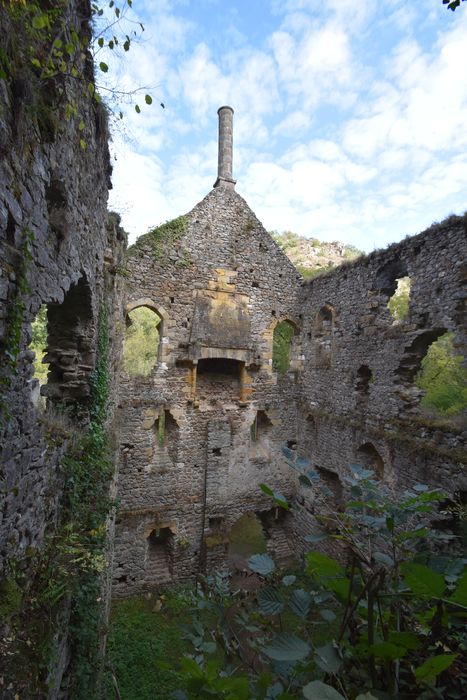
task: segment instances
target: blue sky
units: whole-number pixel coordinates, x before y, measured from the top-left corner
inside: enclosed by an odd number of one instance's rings
[[[416,233],[452,213],[463,213],[467,207],[467,10],[462,4],[454,14],[438,0],[133,0],[133,14],[146,25],[142,41],[109,71],[124,87],[147,86],[155,101],[138,116],[129,104],[123,128],[115,131],[111,150],[115,162],[110,206],[122,213],[123,224],[133,239],[155,225],[187,212],[211,190],[217,171],[217,107],[227,103],[234,108],[234,172],[237,188],[268,230],[291,230],[302,235],[353,244],[368,251]]]

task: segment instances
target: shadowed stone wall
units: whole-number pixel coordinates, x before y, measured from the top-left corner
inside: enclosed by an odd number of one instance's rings
[[[467,247],[466,218],[453,216],[422,233],[347,265],[342,265],[331,273],[302,285],[301,304],[303,310],[302,345],[304,356],[298,429],[298,451],[310,462],[310,467],[341,477],[353,462],[372,468],[378,478],[396,491],[420,483],[443,487],[450,494],[467,489],[466,415],[454,419],[432,418],[419,408],[423,393],[415,384],[416,374],[430,344],[446,331],[454,332],[456,353],[467,357],[466,317]],[[412,281],[408,317],[396,324],[387,307],[388,300],[395,290],[395,279],[408,275]],[[311,514],[324,506],[317,503],[318,494],[313,491],[300,493],[300,501],[305,505],[293,524],[294,532],[303,534],[312,524]]]

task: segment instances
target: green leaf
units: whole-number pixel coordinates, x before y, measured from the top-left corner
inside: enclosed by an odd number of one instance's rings
[[[382,552],[375,552],[373,556],[374,556],[375,561],[381,563],[390,567],[394,567],[394,561],[391,557],[386,554]]]
[[[433,683],[439,674],[451,666],[459,654],[442,654],[433,657],[424,662],[423,664],[414,670],[414,674],[418,682],[421,681],[428,683]]]
[[[135,106],[135,110],[138,114],[141,113],[141,109],[137,103]]]
[[[278,661],[284,661],[288,662],[301,661],[309,655],[311,648],[306,642],[295,635],[283,633],[276,636],[268,646],[262,648],[262,652],[271,659]]]
[[[258,597],[258,603],[263,613],[270,615],[275,615],[283,611],[284,605],[284,600],[277,590],[271,587],[260,590]]]
[[[378,700],[378,698],[370,693],[371,692],[366,692],[368,693],[358,695],[355,700]]]
[[[272,497],[274,493],[272,489],[265,484],[264,483],[260,483],[262,484],[259,484],[259,489],[260,487],[261,491],[267,495]]]
[[[315,663],[324,671],[333,675],[337,674],[342,665],[342,658],[336,645],[331,642],[322,647],[316,649],[316,653],[314,659]]]
[[[294,575],[287,575],[283,577],[282,582],[285,586],[289,586],[293,584],[295,582],[296,578],[296,576]]]
[[[99,37],[97,42],[100,48],[101,46],[101,49],[104,45],[104,39],[103,37]]]
[[[346,700],[340,693],[330,686],[319,681],[313,681],[309,683],[302,689],[303,695],[307,700]]]
[[[302,589],[295,589],[293,593],[289,602],[289,605],[292,611],[298,616],[303,619],[306,619],[310,609],[311,605],[311,597],[310,593]]]
[[[320,615],[325,621],[330,622],[335,621],[336,617],[335,613],[331,610],[327,609],[321,609],[319,612]]]
[[[145,100],[146,104],[151,105],[153,101],[152,97],[148,94],[145,95]]]
[[[130,47],[130,40],[128,39],[124,41],[123,47],[125,52],[129,51]]]
[[[323,577],[328,577],[343,576],[344,572],[342,566],[329,556],[320,552],[310,552],[306,554],[307,572],[314,576]]]
[[[34,29],[36,29],[40,30],[46,28],[49,24],[49,20],[47,15],[45,14],[37,14],[39,15],[35,15],[32,19],[32,25]]]
[[[398,646],[402,646],[409,650],[415,650],[421,647],[421,642],[417,636],[413,633],[409,632],[405,632],[389,631],[389,639],[388,641]]]
[[[99,65],[100,70],[105,73],[109,72],[108,71],[108,65],[104,62],[100,62]]]
[[[251,570],[263,576],[267,576],[276,570],[275,564],[272,558],[265,554],[258,554],[250,557],[248,561],[248,565]]]
[[[459,581],[455,591],[449,600],[459,604],[467,606],[467,568],[459,580]]]
[[[369,650],[373,653],[375,657],[386,660],[389,660],[393,661],[402,658],[407,652],[407,648],[400,646],[394,644],[389,642],[383,642],[375,644],[369,646]]]
[[[433,598],[438,598],[442,596],[446,586],[443,576],[424,565],[415,563],[409,563],[402,566],[402,570],[405,584],[412,590],[415,595]]]

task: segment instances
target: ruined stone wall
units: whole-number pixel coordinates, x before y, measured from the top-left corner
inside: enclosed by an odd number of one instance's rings
[[[90,378],[96,362],[99,314],[107,306],[110,327],[115,328],[114,314],[118,314],[118,260],[124,246],[124,237],[116,219],[107,220],[107,197],[110,184],[107,119],[104,108],[90,97],[87,87],[94,80],[91,56],[83,53],[80,80],[70,80],[60,75],[44,80],[23,55],[31,38],[13,23],[6,9],[0,6],[0,31],[9,63],[9,74],[0,84],[0,437],[0,577],[23,571],[22,586],[26,591],[47,530],[52,533],[61,504],[63,480],[62,459],[71,441],[85,429],[90,397]],[[42,305],[48,305],[48,336],[46,361],[50,363],[47,385],[41,391],[47,397],[47,409],[42,408],[37,380],[33,378],[33,353],[28,347],[31,340],[31,325]],[[84,40],[89,39],[90,3],[71,0],[62,7],[69,27],[77,25]],[[65,614],[58,644],[56,673],[51,669],[51,693],[57,692],[67,662]],[[119,357],[120,337],[110,338],[109,380],[111,404],[115,401],[115,377]],[[13,686],[24,697],[32,697],[32,688]],[[77,115],[65,116],[66,104],[76,104]],[[72,409],[72,422],[62,416]],[[34,697],[42,697],[40,688],[36,686]],[[4,680],[10,676],[7,663]]]
[[[467,242],[465,218],[454,216],[418,235],[348,265],[343,265],[331,273],[305,284],[302,290],[304,368],[302,374],[302,400],[298,422],[299,451],[322,476],[325,481],[344,474],[349,464],[356,463],[372,468],[379,479],[396,490],[420,483],[444,487],[449,493],[466,488],[465,420],[461,417],[453,421],[431,418],[420,407],[421,391],[415,385],[416,374],[429,345],[446,331],[454,331],[456,350],[466,358],[466,306]],[[412,283],[408,316],[401,322],[395,324],[387,305],[396,287],[396,279],[409,275]],[[305,532],[308,515],[302,512],[295,526],[296,532]],[[310,512],[316,509],[315,494],[302,492]]]
[[[188,578],[214,564],[225,563],[226,541],[231,526],[244,512],[270,510],[271,500],[260,491],[258,484],[263,482],[291,496],[290,470],[282,458],[281,445],[296,438],[296,402],[301,359],[298,336],[300,325],[296,294],[301,278],[258,221],[242,198],[231,189],[217,187],[187,215],[175,238],[169,227],[143,236],[127,255],[128,312],[140,305],[155,309],[162,320],[159,361],[149,378],[124,376],[121,385],[121,449],[115,555],[114,594],[129,595],[149,588],[155,584]],[[290,319],[297,328],[290,371],[281,376],[272,369],[272,343],[274,326],[282,319]],[[158,423],[161,410],[166,412],[166,433],[163,446],[158,443]],[[252,440],[250,428],[259,410],[265,414],[256,439]],[[215,373],[204,372],[202,367],[213,361]],[[167,543],[161,539],[164,530]]]
[[[31,397],[35,386],[33,379],[33,354],[27,349],[31,338],[31,325],[42,304],[49,304],[52,316],[56,317],[53,346],[48,350],[55,374],[46,391],[54,399],[70,401],[86,399],[89,391],[88,377],[95,355],[96,322],[103,292],[104,255],[108,245],[106,204],[109,179],[108,133],[102,108],[82,96],[77,87],[75,97],[79,100],[80,116],[86,124],[84,134],[77,129],[77,119],[65,121],[48,90],[45,97],[26,70],[9,81],[0,81],[1,100],[0,125],[0,243],[1,247],[0,294],[0,340],[3,349],[9,352],[8,344],[14,342],[9,333],[12,321],[19,320],[20,339],[15,372],[8,373],[9,386],[4,385],[6,406],[2,419],[1,452],[2,476],[5,486],[0,535],[2,558],[14,553],[18,557],[28,547],[35,546],[40,542],[46,522],[48,472],[56,470],[60,452],[46,445]],[[49,110],[50,121],[56,120],[55,131],[49,131],[37,118],[38,102],[42,108]],[[9,34],[7,19],[3,17],[2,36]],[[80,136],[86,139],[87,148],[80,147]],[[19,91],[21,106],[16,100]],[[70,322],[67,328],[67,307]],[[67,306],[62,306],[68,294]]]

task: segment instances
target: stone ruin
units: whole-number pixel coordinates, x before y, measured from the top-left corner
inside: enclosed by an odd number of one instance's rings
[[[413,382],[429,345],[446,331],[454,332],[457,352],[467,357],[466,328],[467,237],[465,217],[453,216],[423,232],[306,283],[236,191],[232,171],[232,108],[219,109],[219,170],[214,189],[164,236],[149,232],[128,249],[117,217],[108,215],[106,207],[110,173],[105,113],[76,82],[69,85],[86,125],[86,150],[80,147],[73,121],[62,124],[59,132],[33,116],[37,99],[24,76],[10,86],[0,79],[0,331],[2,406],[0,434],[0,574],[12,560],[28,577],[28,555],[42,546],[45,532],[54,528],[63,490],[61,466],[70,436],[50,442],[48,431],[55,415],[64,408],[84,409],[89,399],[89,381],[95,363],[100,309],[107,308],[110,333],[110,381],[108,433],[117,436],[116,483],[118,511],[108,527],[113,561],[113,594],[119,596],[138,594],[154,586],[183,580],[227,564],[230,530],[243,515],[252,514],[262,525],[269,550],[283,560],[302,551],[303,536],[312,528],[312,513],[323,505],[299,485],[298,474],[284,458],[283,446],[310,463],[329,485],[337,506],[342,494],[342,475],[349,463],[358,462],[373,469],[378,477],[396,491],[419,481],[463,492],[466,488],[465,424],[452,427],[424,420],[419,404],[422,393]],[[157,362],[148,377],[134,377],[121,370],[121,346],[128,315],[140,306],[158,314],[160,339]],[[30,342],[32,322],[43,304],[48,308],[47,360],[50,374],[42,392],[48,402],[45,417],[38,408]],[[411,278],[409,315],[395,325],[387,306],[399,278]],[[273,346],[282,323],[289,327],[287,368],[281,372],[273,361]],[[295,502],[294,514],[279,512],[259,486],[262,482]],[[10,29],[7,14],[0,10],[0,32],[6,37]],[[82,69],[92,81],[92,66],[87,58]],[[50,89],[41,98],[52,105],[55,94]],[[71,15],[87,5],[69,2]],[[57,688],[66,662],[57,671]]]
[[[339,492],[347,465],[358,462],[370,468],[387,485],[397,490],[421,482],[465,489],[464,432],[444,430],[424,423],[418,406],[422,394],[413,383],[429,344],[445,332],[454,331],[460,354],[465,354],[466,220],[455,216],[421,234],[349,264],[310,282],[303,280],[239,194],[232,178],[232,108],[219,108],[219,167],[214,189],[184,218],[176,239],[160,243],[156,231],[140,238],[127,252],[125,314],[144,305],[160,317],[159,359],[147,378],[121,373],[119,395],[120,455],[118,481],[119,504],[114,541],[114,595],[138,594],[157,585],[183,580],[228,565],[229,532],[241,516],[253,513],[263,525],[268,549],[280,559],[301,551],[304,536],[312,526],[313,498],[301,490],[297,472],[287,463],[281,447],[289,445]],[[273,363],[273,332],[284,320],[293,328],[287,372],[279,372]],[[400,278],[411,278],[409,316],[396,325],[387,306]],[[295,515],[277,513],[270,498],[259,489],[260,482],[297,501]],[[166,428],[161,440],[161,419]]]

